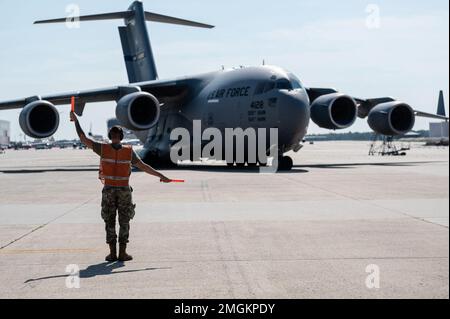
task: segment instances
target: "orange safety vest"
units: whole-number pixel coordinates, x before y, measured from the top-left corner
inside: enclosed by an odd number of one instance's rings
[[[121,149],[117,150],[113,148],[111,144],[102,144],[99,174],[99,178],[105,186],[121,187],[125,187],[129,186],[129,180],[131,173],[132,152],[132,147],[128,145],[123,145]]]

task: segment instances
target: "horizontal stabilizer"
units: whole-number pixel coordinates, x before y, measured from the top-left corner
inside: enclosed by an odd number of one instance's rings
[[[40,24],[59,23],[72,22],[74,18],[78,19],[78,21],[95,21],[108,20],[123,19],[127,19],[131,18],[134,14],[134,12],[129,10],[130,11],[125,11],[109,13],[90,15],[81,16],[77,17],[71,17],[52,19],[46,20],[35,21],[34,24]],[[186,26],[204,28],[214,28],[214,26],[202,23],[159,14],[150,12],[145,12],[145,20],[148,21]]]
[[[53,19],[36,21],[35,20],[34,24],[40,24],[59,23],[70,22],[75,18],[79,19],[79,21],[95,21],[106,20],[123,19],[131,17],[133,13],[132,11],[124,11],[120,12],[117,12],[101,14],[90,15],[75,17],[70,17]]]
[[[210,28],[208,29],[214,28],[214,26],[197,22],[168,16],[158,14],[150,12],[145,12],[145,19],[148,21],[171,24],[187,26],[203,28]]]

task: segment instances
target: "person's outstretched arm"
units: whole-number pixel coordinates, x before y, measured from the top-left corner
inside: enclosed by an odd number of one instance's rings
[[[144,163],[139,157],[139,156],[134,155],[133,163],[133,167],[134,166],[150,175],[160,178],[161,182],[168,183],[172,182],[171,181],[171,180],[151,167],[151,166]]]
[[[94,141],[86,137],[86,136],[80,125],[77,117],[75,113],[71,111],[70,116],[71,120],[74,121],[76,130],[81,142],[87,146],[88,148],[93,149]]]

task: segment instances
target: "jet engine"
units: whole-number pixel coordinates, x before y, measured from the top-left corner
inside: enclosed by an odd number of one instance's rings
[[[160,104],[156,97],[146,92],[135,92],[125,96],[118,101],[116,109],[116,116],[122,126],[130,130],[139,131],[147,130],[156,125],[159,120],[160,114]]]
[[[357,104],[351,97],[340,93],[333,93],[320,96],[311,104],[311,118],[319,127],[333,130],[346,128],[350,126],[355,122],[357,115]]]
[[[21,112],[19,118],[19,123],[24,133],[29,136],[35,138],[46,138],[51,136],[57,131],[59,124],[59,114],[57,110],[51,102],[39,100],[31,103],[25,106]]]
[[[402,102],[394,101],[380,104],[375,107],[369,112],[368,119],[368,123],[372,130],[377,133],[389,136],[400,135],[406,134],[408,132],[412,129],[415,123],[415,114],[413,109],[408,105]]]

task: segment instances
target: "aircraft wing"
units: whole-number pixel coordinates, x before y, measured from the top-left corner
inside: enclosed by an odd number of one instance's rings
[[[339,92],[336,89],[332,88],[307,88],[306,90],[310,100],[310,103],[312,103],[319,97],[323,95],[335,93]]]
[[[71,103],[71,97],[76,97],[77,103],[100,102],[107,101],[111,101],[116,99],[120,90],[118,87],[110,87],[112,88],[107,88],[92,90],[80,91],[76,91],[59,94],[50,95],[42,96],[34,96],[12,100],[0,102],[0,110],[20,109],[26,106],[27,104],[37,100],[45,100],[50,102],[55,105],[62,105]]]
[[[395,99],[391,97],[386,97],[370,99],[364,99],[352,97],[358,105],[358,115],[361,119],[367,117],[371,109],[377,105],[383,103],[395,101]],[[315,101],[320,96],[329,94],[338,93],[337,89],[331,88],[307,88],[307,92],[311,103]]]
[[[364,99],[355,98],[355,100],[358,104],[358,116],[362,118],[365,118],[369,113],[371,109],[379,104],[384,103],[396,101],[394,98],[390,97],[380,97],[382,98]],[[419,117],[422,117],[443,120],[449,120],[449,118],[445,116],[414,110],[415,115]]]
[[[364,99],[353,97],[358,105],[358,117],[363,118],[367,117],[371,109],[378,105],[384,103],[397,101],[392,97],[382,97],[378,98]],[[338,92],[335,88],[308,88],[307,90],[311,103],[319,97],[323,95],[330,94]],[[422,117],[443,120],[449,120],[449,118],[445,116],[414,110],[415,116]]]
[[[80,91],[75,91],[58,94],[54,94],[39,96],[35,96],[7,101],[0,101],[0,110],[20,109],[24,107],[28,104],[37,100],[44,100],[56,105],[67,105],[71,103],[71,98],[74,97],[76,102],[75,111],[78,115],[82,115],[85,105],[89,103],[113,101],[117,101],[122,97],[132,92],[144,91],[152,94],[158,99],[161,104],[169,104],[175,102],[180,102],[188,96],[193,79],[182,78],[182,79],[160,81],[158,80],[132,84],[128,85]]]
[[[368,115],[371,109],[380,104],[390,102],[396,101],[394,98],[390,97],[381,97],[379,98],[364,99],[358,98],[354,98],[358,105],[358,116],[361,118],[366,118]]]
[[[448,121],[449,119],[448,117],[440,115],[428,113],[419,111],[415,111],[415,115],[419,117],[429,118],[441,120]]]

